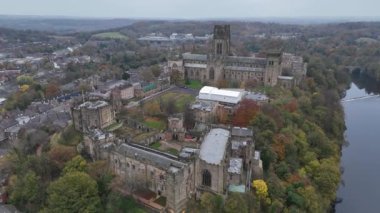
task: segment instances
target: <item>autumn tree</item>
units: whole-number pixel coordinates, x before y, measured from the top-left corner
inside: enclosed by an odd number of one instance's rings
[[[45,91],[45,97],[50,98],[54,97],[58,95],[59,95],[59,84],[58,86],[57,82],[51,82],[46,86]]]
[[[263,199],[267,198],[268,194],[268,188],[266,182],[264,180],[258,179],[260,180],[254,180],[252,184],[252,185],[255,190],[256,195],[261,199]]]
[[[63,169],[65,163],[72,159],[76,154],[76,152],[75,148],[69,146],[65,146],[57,144],[58,145],[55,145],[49,150],[48,155],[51,160],[59,169]]]
[[[233,117],[232,122],[234,126],[237,126],[244,127],[248,126],[251,120],[253,120],[259,111],[260,108],[259,107],[255,101],[247,99],[244,99],[239,105]]]

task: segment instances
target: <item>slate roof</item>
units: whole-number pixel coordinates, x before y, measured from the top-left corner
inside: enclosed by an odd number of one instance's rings
[[[203,61],[207,61],[208,58],[207,55],[201,54],[197,54],[185,53],[183,54],[182,55],[183,59],[186,60],[192,60]]]
[[[229,166],[228,171],[230,173],[237,174],[241,174],[242,166],[243,161],[242,160],[241,158],[230,158]]]
[[[230,135],[230,132],[227,130],[219,128],[215,128],[217,129],[211,129],[204,139],[201,145],[200,152],[200,159],[201,159],[210,164],[219,165],[222,161],[225,155],[226,150]]]
[[[224,62],[229,63],[237,62],[240,63],[248,63],[260,65],[265,67],[267,63],[267,59],[265,58],[250,57],[234,56],[229,56],[225,58]]]
[[[176,156],[173,156],[173,158],[169,157],[169,155],[166,155],[155,150],[150,149],[146,147],[141,147],[137,145],[132,145],[124,143],[119,146],[115,151],[121,155],[134,159],[143,161],[148,163],[149,164],[162,169],[169,171],[173,171],[172,167],[181,168],[183,168],[186,164],[179,161],[172,159]]]
[[[231,133],[232,136],[245,137],[251,137],[253,136],[253,132],[252,129],[244,128],[237,127],[233,127]]]

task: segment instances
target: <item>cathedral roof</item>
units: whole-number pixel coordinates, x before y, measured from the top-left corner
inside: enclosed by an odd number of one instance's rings
[[[217,129],[211,129],[209,133],[207,134],[202,143],[200,150],[200,159],[201,159],[210,164],[218,165],[223,161],[225,154],[230,135],[230,132],[227,130],[219,128],[215,128]]]
[[[266,66],[267,63],[267,59],[265,58],[251,57],[233,56],[229,56],[225,58],[224,62],[234,62],[249,63],[260,64],[258,65]]]
[[[201,54],[200,54],[185,53],[182,55],[184,60],[192,60],[207,61],[207,55]]]
[[[143,161],[153,166],[166,170],[171,171],[175,171],[174,167],[179,169],[185,167],[183,166],[187,165],[179,161],[173,159],[172,157],[176,157],[174,156],[168,156],[168,154],[159,153],[158,151],[149,149],[150,148],[145,147],[141,147],[137,145],[133,145],[127,144],[124,143],[119,146],[116,151],[117,152],[122,155],[139,161]]]

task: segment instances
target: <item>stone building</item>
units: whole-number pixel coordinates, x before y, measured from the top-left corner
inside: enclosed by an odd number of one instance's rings
[[[218,194],[225,194],[227,189],[227,178],[228,154],[227,150],[230,143],[230,131],[223,129],[212,129],[205,137],[200,148],[200,152],[199,157],[196,162],[197,173],[195,178],[197,189],[199,193],[206,191]]]
[[[272,86],[277,85],[278,77],[283,74],[283,67],[290,70],[288,73],[298,78],[303,76],[306,70],[306,65],[299,59],[303,57],[290,57],[289,54],[273,53],[267,53],[263,58],[256,55],[250,57],[234,56],[231,53],[230,48],[231,44],[230,29],[230,25],[215,25],[214,30],[212,46],[212,50],[208,55],[187,53],[182,54],[182,60],[168,62],[169,71],[177,70],[182,73],[185,79],[198,80],[213,85],[217,85],[219,81],[225,80],[229,82],[233,81],[238,82],[249,80],[253,80],[265,85]],[[285,58],[287,64],[282,65],[282,59]]]
[[[136,191],[142,189],[147,189],[155,193],[156,197],[166,197],[166,202],[165,206],[169,212],[182,212],[186,207],[188,198],[195,192],[194,177],[194,163],[190,162],[181,162],[175,156],[167,154],[145,147],[133,144],[128,144],[124,143],[110,153],[109,161],[113,170],[121,179],[125,184],[129,191]]]
[[[112,124],[115,120],[115,114],[113,109],[111,105],[104,101],[97,101],[93,102],[87,102],[83,103],[78,106],[72,108],[72,113],[73,123],[76,130],[83,132],[88,132],[92,129],[102,129]]]
[[[231,129],[215,128],[211,129],[204,137],[201,144],[200,149],[190,148],[184,148],[179,157],[169,154],[144,146],[132,143],[128,143],[117,140],[112,143],[106,139],[98,137],[94,142],[100,144],[91,146],[99,150],[93,152],[101,159],[107,160],[112,171],[118,176],[122,183],[122,189],[127,191],[133,195],[137,195],[142,191],[151,195],[149,198],[144,200],[144,204],[154,208],[157,206],[156,200],[165,200],[160,206],[170,212],[181,212],[185,211],[187,203],[190,198],[194,197],[199,199],[203,192],[209,192],[225,196],[228,196],[228,190],[243,193],[249,191],[252,178],[252,171],[257,172],[261,171],[258,163],[260,163],[259,156],[255,156],[254,145],[252,139],[253,133],[251,129],[235,127]],[[179,128],[179,126],[172,124]]]
[[[175,140],[182,141],[184,140],[186,131],[184,127],[184,118],[182,113],[179,113],[168,117],[168,129],[166,133],[166,139],[169,140]]]

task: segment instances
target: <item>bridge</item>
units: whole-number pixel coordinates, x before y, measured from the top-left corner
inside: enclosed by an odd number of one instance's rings
[[[359,100],[368,99],[380,97],[380,95],[367,95],[363,96],[357,97],[346,99],[341,100],[342,103],[354,101]]]

